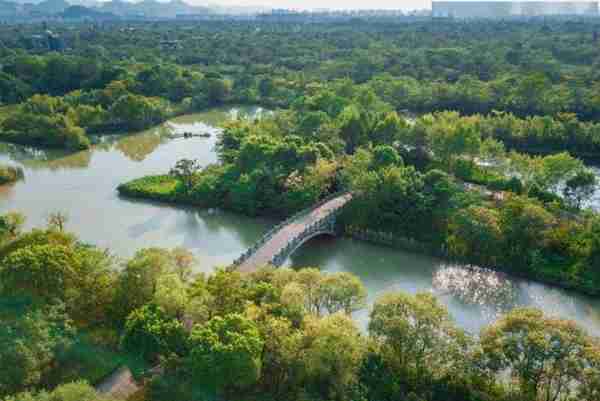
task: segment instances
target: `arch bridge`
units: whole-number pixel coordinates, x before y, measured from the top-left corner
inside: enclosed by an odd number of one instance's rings
[[[335,235],[335,226],[336,218],[340,211],[352,198],[352,194],[347,192],[333,194],[322,200],[315,205],[292,216],[274,227],[242,255],[232,263],[239,272],[251,272],[267,265],[279,266],[291,255],[306,242],[319,235]]]

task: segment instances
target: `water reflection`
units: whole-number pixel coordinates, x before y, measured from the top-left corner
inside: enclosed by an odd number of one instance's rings
[[[517,287],[511,279],[502,273],[474,266],[461,266],[441,264],[438,270],[434,273],[432,283],[433,289],[441,295],[451,295],[457,300],[467,305],[476,305],[480,307],[488,322],[495,319],[500,315],[512,309],[518,302],[518,294]]]
[[[20,164],[29,169],[45,169],[49,170],[72,169],[80,169],[88,167],[91,159],[92,151],[90,150],[75,152],[70,152],[65,150],[51,149],[39,149],[31,147],[0,142],[0,154],[12,161]]]
[[[434,293],[448,308],[452,316],[459,326],[473,333],[478,333],[481,328],[497,319],[502,314],[516,306],[529,306],[538,307],[548,314],[575,320],[592,334],[600,335],[600,300],[540,284],[522,280],[483,268],[449,265],[438,259],[423,255],[400,251],[345,238],[333,239],[326,237],[319,237],[308,242],[285,262],[286,266],[296,268],[307,266],[317,266],[326,271],[332,272],[345,271],[353,273],[360,277],[368,291],[368,309],[357,312],[356,317],[364,329],[367,325],[369,309],[375,300],[386,292],[401,291],[413,294],[424,291]]]
[[[118,150],[132,161],[141,162],[150,154],[156,150],[159,145],[168,141],[168,131],[164,126],[138,135],[124,137],[117,142],[115,146]]]
[[[272,222],[241,217],[228,213],[177,207],[120,199],[115,189],[121,183],[144,175],[164,173],[181,158],[196,158],[204,165],[216,162],[214,147],[218,125],[231,118],[244,115],[261,115],[264,111],[259,108],[245,108],[241,113],[237,107],[178,117],[158,127],[131,135],[108,135],[95,137],[93,149],[74,153],[52,150],[43,150],[8,144],[0,144],[0,161],[9,162],[24,167],[27,179],[12,186],[0,186],[0,213],[15,210],[23,212],[27,217],[26,228],[45,225],[49,213],[59,210],[67,213],[70,218],[66,228],[77,233],[84,241],[109,248],[121,256],[130,256],[139,248],[151,246],[184,246],[190,248],[202,262],[200,269],[210,271],[214,266],[230,263],[260,236]],[[214,134],[209,138],[171,138],[182,131],[198,132],[209,130]]]

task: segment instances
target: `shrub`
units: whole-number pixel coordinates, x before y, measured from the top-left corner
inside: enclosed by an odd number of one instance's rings
[[[13,166],[0,165],[0,185],[16,181],[23,178],[24,174],[22,168]]]

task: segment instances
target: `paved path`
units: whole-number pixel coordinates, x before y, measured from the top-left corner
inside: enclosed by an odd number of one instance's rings
[[[345,205],[353,197],[349,192],[325,203],[319,207],[284,226],[278,231],[252,255],[238,266],[237,270],[246,273],[254,271],[269,264],[281,249],[285,247],[290,242],[301,234],[312,224],[328,216],[337,209]]]

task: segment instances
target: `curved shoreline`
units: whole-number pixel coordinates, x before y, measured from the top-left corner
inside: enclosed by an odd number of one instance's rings
[[[118,186],[117,190],[120,196],[133,199],[173,205],[198,207],[205,208],[219,206],[188,197],[182,193],[174,192],[177,180],[167,175],[158,175],[139,178]],[[375,232],[367,229],[355,229],[342,225],[338,221],[336,229],[343,236],[387,247],[426,255],[439,257],[452,262],[458,262],[468,266],[470,261],[451,258],[443,248],[436,247],[432,244],[405,237],[401,238],[390,233]],[[553,287],[571,291],[590,297],[600,297],[600,291],[590,291],[584,287],[571,284],[548,277],[539,276],[510,271],[497,266],[489,267],[485,268],[503,273],[513,277],[539,283]],[[158,189],[167,189],[170,185],[172,192],[161,191]]]

